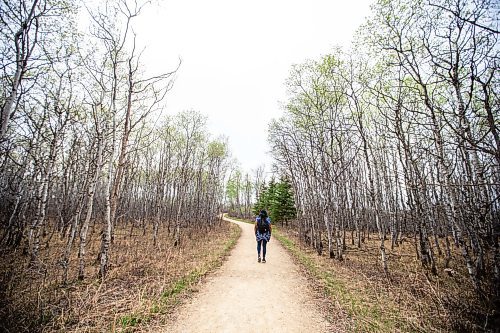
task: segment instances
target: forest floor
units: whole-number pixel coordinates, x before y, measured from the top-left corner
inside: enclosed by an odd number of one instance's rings
[[[220,270],[210,276],[200,289],[198,294],[175,311],[172,324],[151,327],[151,332],[236,332],[240,333],[251,332],[344,332],[345,328],[340,319],[333,325],[325,317],[329,312],[322,301],[311,287],[310,283],[280,243],[272,239],[267,246],[267,263],[258,263],[253,225],[234,221],[241,229],[241,236],[231,254]]]
[[[385,244],[388,258],[389,272],[385,275],[380,264],[379,241],[376,235],[364,241],[361,248],[357,248],[349,239],[342,261],[329,258],[326,249],[321,255],[300,241],[297,229],[275,227],[273,233],[300,265],[305,273],[317,286],[331,305],[333,313],[345,313],[349,332],[483,332],[496,333],[500,332],[499,309],[485,297],[479,297],[473,289],[458,250],[453,249],[449,269],[444,266],[443,260],[439,259],[437,263],[438,275],[433,275],[428,269],[424,268],[414,254],[414,244],[412,239],[406,239],[398,246],[391,250],[389,241]]]

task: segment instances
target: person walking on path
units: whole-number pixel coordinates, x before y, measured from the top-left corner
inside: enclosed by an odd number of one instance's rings
[[[270,218],[265,210],[261,210],[260,214],[256,218],[255,227],[254,225],[254,230],[256,237],[257,244],[258,262],[261,263],[261,247],[262,249],[262,262],[265,263],[266,261],[266,245],[270,240],[272,231],[271,222]]]

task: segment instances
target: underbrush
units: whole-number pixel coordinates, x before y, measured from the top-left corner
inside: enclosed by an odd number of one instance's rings
[[[2,250],[0,268],[0,331],[11,332],[130,332],[165,322],[177,304],[191,291],[196,290],[196,284],[209,272],[222,264],[224,258],[235,244],[240,232],[239,226],[223,221],[220,226],[215,226],[211,229],[183,229],[180,246],[173,246],[173,242],[166,229],[160,230],[157,247],[152,245],[152,230],[117,226],[111,252],[109,276],[103,281],[97,277],[99,265],[96,260],[101,240],[97,232],[93,233],[87,247],[86,277],[82,282],[77,279],[78,259],[75,249],[71,258],[68,282],[63,285],[61,261],[66,242],[54,235],[49,243],[48,234],[40,251],[41,264],[36,270],[28,267],[29,258],[19,250]]]
[[[410,239],[391,250],[387,241],[386,247],[389,259],[389,275],[384,274],[380,261],[380,243],[375,235],[370,240],[366,240],[359,249],[353,245],[347,247],[342,261],[318,255],[316,251],[300,243],[298,233],[292,229],[275,228],[274,234],[296,259],[304,265],[311,276],[318,280],[334,304],[338,304],[339,310],[347,312],[351,320],[352,331],[361,332],[494,332],[496,311],[488,301],[478,297],[473,288],[458,250],[453,253],[449,269],[445,269],[443,260],[437,260],[438,275],[434,275],[427,269],[423,268],[414,254],[414,245]]]

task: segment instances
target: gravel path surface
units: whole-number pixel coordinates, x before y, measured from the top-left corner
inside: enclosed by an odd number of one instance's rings
[[[307,279],[302,276],[297,266],[283,247],[274,238],[269,242],[267,248],[267,263],[257,263],[256,243],[253,231],[253,225],[235,221],[242,229],[242,234],[230,256],[220,269],[208,278],[196,295],[184,305],[179,307],[175,322],[163,332],[235,332],[239,333],[254,332],[328,332],[330,325],[320,312],[308,287]]]

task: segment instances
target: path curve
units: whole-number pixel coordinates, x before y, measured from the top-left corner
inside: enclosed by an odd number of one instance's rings
[[[318,310],[309,290],[307,279],[300,274],[299,269],[293,262],[290,256],[276,239],[271,239],[267,247],[266,263],[257,263],[256,243],[252,224],[226,219],[231,222],[238,224],[242,230],[241,236],[227,260],[219,270],[208,278],[198,294],[190,301],[178,309],[177,318],[173,324],[164,332],[218,332],[235,332],[239,333],[254,332],[327,332],[329,325],[327,321]]]

